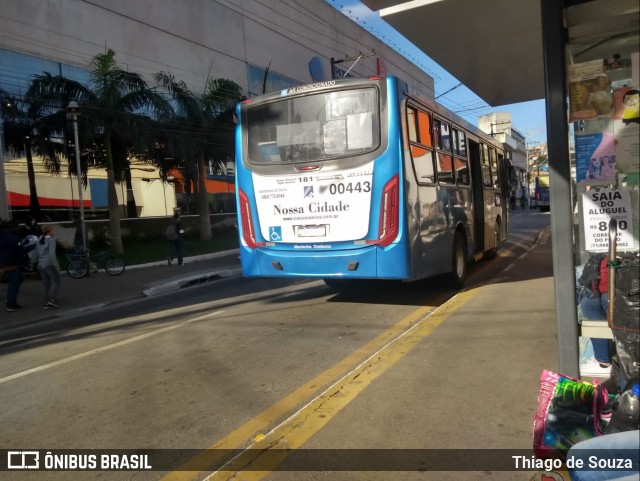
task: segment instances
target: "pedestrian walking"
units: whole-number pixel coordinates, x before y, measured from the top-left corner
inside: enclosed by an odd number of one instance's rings
[[[180,213],[176,211],[173,216],[171,223],[168,227],[166,233],[167,239],[172,242],[172,249],[170,257],[168,259],[168,264],[172,265],[174,259],[177,259],[177,265],[183,265],[184,241],[184,229],[181,220]]]
[[[53,230],[52,226],[47,225],[43,227],[43,232],[36,245],[35,263],[39,274],[43,282],[43,309],[50,309],[58,308],[57,297],[60,285],[60,266],[56,254],[56,240],[53,236]]]
[[[25,257],[20,244],[18,224],[14,221],[10,221],[1,226],[0,231],[0,272],[7,277],[7,290],[5,311],[10,312],[20,311],[24,308],[18,304],[17,299],[22,279],[22,273]]]

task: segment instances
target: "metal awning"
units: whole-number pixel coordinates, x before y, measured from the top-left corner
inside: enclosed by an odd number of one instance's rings
[[[497,106],[545,98],[550,178],[552,245],[555,289],[559,371],[570,376],[579,377],[578,327],[576,306],[564,301],[575,297],[574,238],[574,226],[568,133],[567,96],[567,64],[606,58],[617,53],[624,57],[639,50],[639,0],[416,0],[405,2],[394,0],[362,0],[371,10],[380,10],[381,17],[491,106]]]
[[[456,78],[490,105],[497,106],[545,98],[542,22],[540,0],[362,0],[371,10],[378,11],[383,19]],[[568,60],[576,63],[605,57],[613,53],[627,54],[638,48],[638,17],[639,5],[637,0],[595,0],[591,1],[567,0],[567,23],[570,48]]]

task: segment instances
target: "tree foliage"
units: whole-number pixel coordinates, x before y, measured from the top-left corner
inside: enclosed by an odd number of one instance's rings
[[[26,96],[42,103],[42,108],[56,110],[58,115],[64,112],[69,101],[74,100],[79,104],[81,111],[80,119],[84,128],[80,137],[85,155],[84,169],[89,162],[105,168],[107,173],[108,205],[112,247],[117,254],[123,252],[119,205],[115,185],[116,181],[125,179],[129,164],[129,155],[137,146],[145,144],[144,136],[151,122],[150,117],[161,120],[170,116],[171,108],[164,98],[145,82],[140,74],[129,72],[119,67],[115,60],[115,53],[110,49],[105,53],[94,56],[90,64],[90,85],[86,86],[76,81],[46,73],[35,77]]]
[[[184,174],[187,193],[191,193],[191,185],[195,186],[200,224],[200,238],[205,241],[211,238],[210,210],[206,185],[206,166],[208,162],[212,164],[219,163],[228,158],[233,148],[232,123],[228,114],[243,97],[241,89],[235,82],[225,79],[208,79],[203,95],[197,95],[190,90],[184,81],[177,80],[173,75],[160,71],[155,76],[156,83],[168,93],[172,103],[174,115],[170,123],[172,134],[168,135],[165,144],[175,166],[181,167]]]
[[[41,157],[44,167],[53,174],[60,173],[63,162],[68,162],[68,172],[80,175],[86,187],[88,167],[105,168],[107,175],[108,209],[111,240],[114,251],[120,254],[124,249],[120,224],[121,213],[115,185],[120,182],[131,183],[130,160],[152,163],[160,169],[161,177],[166,179],[171,167],[179,167],[184,174],[188,191],[197,194],[201,239],[211,239],[208,196],[206,189],[205,166],[212,165],[216,171],[233,156],[233,110],[238,102],[245,99],[239,86],[233,81],[221,78],[207,80],[203,94],[194,94],[185,83],[164,72],[154,75],[155,86],[150,86],[141,75],[121,68],[115,60],[115,53],[110,50],[94,56],[89,65],[89,80],[87,84],[66,77],[45,72],[34,76],[24,97],[14,102],[2,92],[5,135],[8,147],[28,155],[28,168],[33,171],[31,149]],[[67,113],[67,106],[72,99],[80,106],[80,113],[77,117],[81,172],[76,171],[73,125]],[[31,196],[37,204],[35,176],[30,176]],[[131,206],[132,199],[126,199],[129,215],[135,215],[135,203]]]

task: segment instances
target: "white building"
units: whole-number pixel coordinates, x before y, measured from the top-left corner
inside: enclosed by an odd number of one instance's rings
[[[524,197],[528,198],[530,195],[528,184],[528,149],[526,137],[515,129],[512,125],[511,113],[506,112],[498,112],[478,117],[478,125],[481,130],[491,135],[497,140],[503,143],[505,150],[513,168],[510,184],[512,195],[516,198]]]

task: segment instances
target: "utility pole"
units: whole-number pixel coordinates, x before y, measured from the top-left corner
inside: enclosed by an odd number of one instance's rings
[[[6,221],[11,219],[11,213],[8,194],[6,187],[6,180],[4,166],[4,141],[3,118],[2,112],[0,112],[0,218]]]
[[[85,219],[83,197],[83,189],[81,176],[82,174],[80,158],[78,127],[78,120],[77,118],[80,113],[80,109],[76,101],[70,101],[67,107],[68,116],[73,120],[74,132],[76,167],[76,171],[78,186],[78,191],[80,214],[80,218],[82,237],[82,246],[84,255],[87,255],[87,246],[86,242],[87,240]]]

